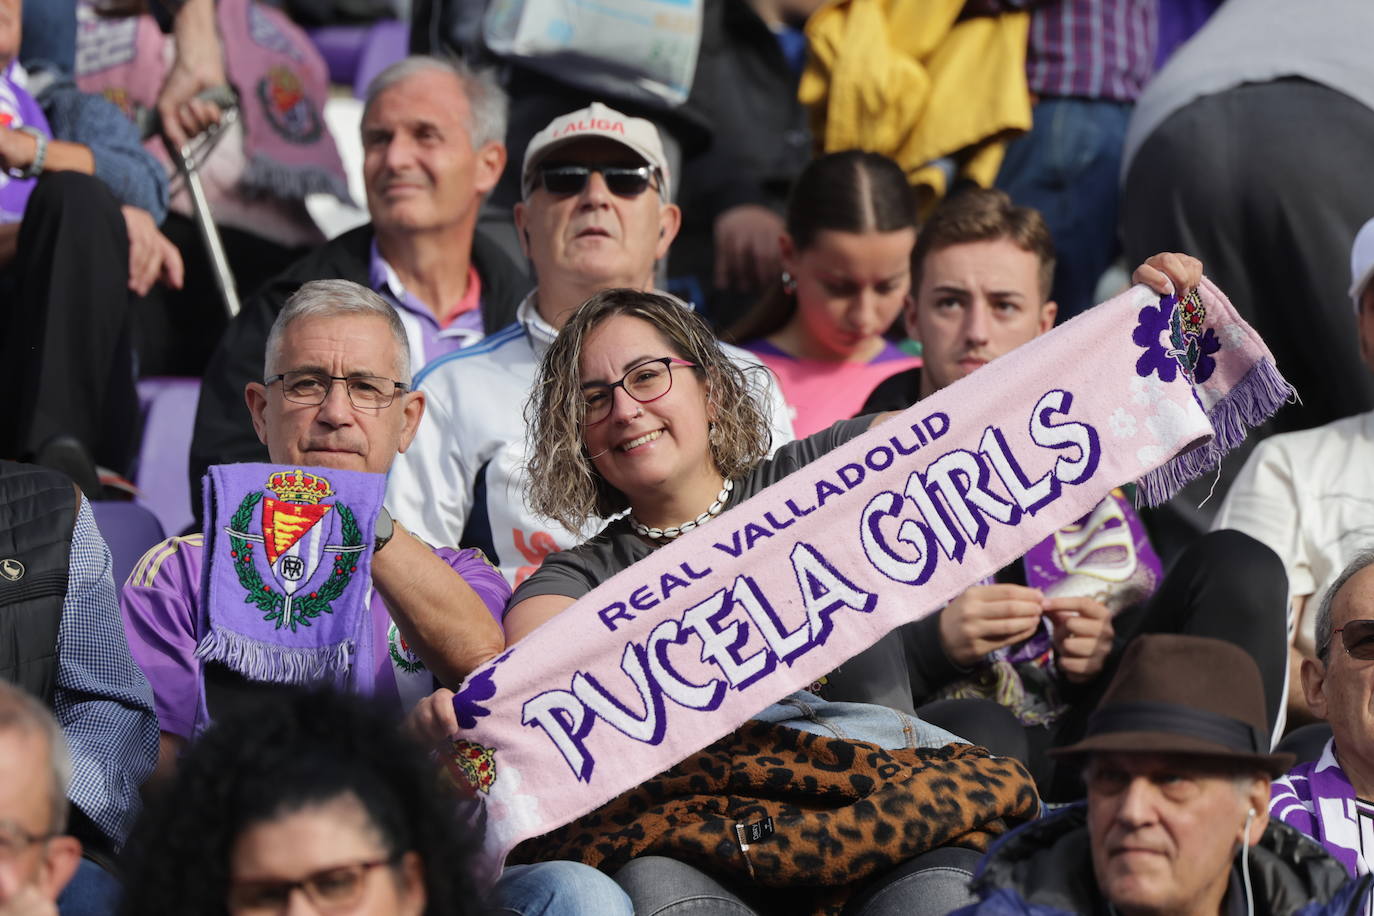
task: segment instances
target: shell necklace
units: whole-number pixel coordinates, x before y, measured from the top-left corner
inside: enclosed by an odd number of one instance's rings
[[[723,485],[715,500],[706,510],[694,519],[678,525],[660,529],[642,524],[632,515],[628,516],[631,527],[638,535],[655,540],[672,540],[702,525],[721,513],[729,499],[734,486],[733,480],[723,480]]]

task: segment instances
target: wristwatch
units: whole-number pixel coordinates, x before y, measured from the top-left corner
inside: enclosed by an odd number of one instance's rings
[[[393,520],[386,508],[382,507],[378,515],[374,528],[374,554],[380,551],[392,538],[394,534],[394,525]]]
[[[36,147],[33,159],[27,167],[22,169],[11,168],[7,170],[10,176],[17,179],[28,179],[35,178],[43,173],[48,145],[48,137],[41,131],[34,127],[26,125],[14,129],[17,131],[30,135],[35,139]]]

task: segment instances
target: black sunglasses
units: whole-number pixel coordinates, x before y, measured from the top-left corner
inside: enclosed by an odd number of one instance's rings
[[[548,193],[560,196],[568,196],[582,193],[593,172],[601,173],[609,191],[620,197],[635,197],[643,193],[650,185],[656,174],[656,169],[647,165],[635,167],[602,165],[587,166],[550,164],[539,167],[538,174],[543,187]]]
[[[1345,651],[1353,658],[1359,660],[1374,660],[1374,620],[1368,619],[1351,620],[1333,631],[1331,638],[1318,654],[1324,659],[1336,636],[1339,635]]]

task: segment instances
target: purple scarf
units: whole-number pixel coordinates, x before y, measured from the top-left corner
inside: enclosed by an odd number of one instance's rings
[[[1270,815],[1320,842],[1327,851],[1344,865],[1353,878],[1369,872],[1368,865],[1361,856],[1360,826],[1355,790],[1338,763],[1333,739],[1326,744],[1318,761],[1302,763],[1273,783],[1271,791]]]
[[[1027,585],[1051,597],[1086,596],[1098,600],[1116,614],[1147,599],[1155,591],[1162,576],[1162,566],[1139,517],[1120,489],[1114,490],[1089,513],[1028,550],[1022,561]],[[1067,709],[1059,696],[1051,623],[1042,618],[1040,630],[1021,643],[991,652],[972,677],[958,682],[939,692],[942,697],[991,699],[1011,710],[1024,725],[1049,725]]]
[[[38,103],[24,88],[24,72],[17,62],[12,61],[0,75],[0,126],[11,128],[26,126],[37,128],[45,134],[51,136],[50,127]],[[35,186],[37,179],[15,179],[0,169],[0,223],[12,223],[22,220],[27,201]]]
[[[341,686],[347,676],[359,693],[371,694],[373,652],[368,598],[374,523],[383,499],[385,475],[327,469],[307,469],[247,463],[211,467],[205,481],[205,560],[202,577],[198,658],[220,662],[252,680],[296,684],[330,680]]]
[[[287,200],[302,200],[310,193],[323,192],[349,202],[346,173],[322,115],[329,88],[326,64],[307,36],[280,11],[250,0],[217,0],[216,21],[223,40],[228,78],[238,93],[244,125],[243,149],[246,165],[239,187],[246,197],[265,195]],[[83,91],[102,94],[130,114],[135,107],[153,108],[168,67],[163,45],[171,39],[163,35],[150,15],[129,19],[103,19],[93,15],[83,18],[79,40],[77,83]],[[149,142],[148,150],[165,162],[169,161],[160,142]]]

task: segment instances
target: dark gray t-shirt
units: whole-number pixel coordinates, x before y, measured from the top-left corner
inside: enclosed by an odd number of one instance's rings
[[[622,517],[608,524],[597,536],[574,548],[547,556],[537,570],[516,588],[508,608],[538,595],[563,595],[577,600],[625,568],[650,555],[656,548],[634,533],[627,518]],[[876,703],[911,713],[913,705],[906,659],[899,635],[893,632],[831,674],[821,692],[827,700]],[[726,511],[867,430],[873,417],[865,416],[839,422],[807,438],[788,443],[737,482]]]

